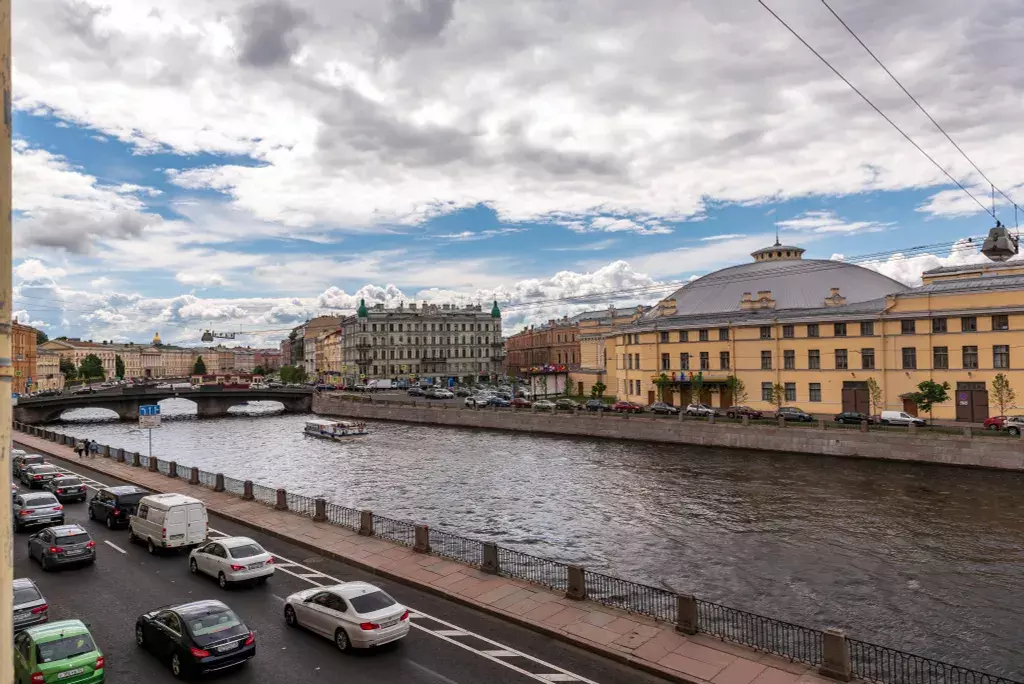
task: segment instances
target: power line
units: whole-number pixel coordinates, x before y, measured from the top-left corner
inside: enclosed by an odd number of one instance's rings
[[[1016,212],[1019,208],[1015,202],[989,178],[962,148],[932,116],[924,107],[908,90],[851,28],[825,0],[820,1],[829,11],[885,72],[930,121],[946,138],[952,145],[990,185],[994,191],[998,191],[1010,204],[1014,206],[1016,219]]]
[[[768,12],[821,61],[857,94],[937,168],[986,212],[995,219],[995,213],[989,209],[961,183],[954,177],[905,132],[835,67],[813,47],[794,29],[777,14],[762,0],[756,1]]]

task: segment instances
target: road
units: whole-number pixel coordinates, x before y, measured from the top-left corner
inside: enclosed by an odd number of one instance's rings
[[[81,523],[97,541],[98,557],[95,565],[46,573],[26,555],[29,532],[14,535],[14,576],[34,578],[49,603],[51,620],[75,617],[85,620],[106,656],[109,681],[158,683],[175,681],[168,666],[135,646],[133,632],[135,618],[143,612],[171,603],[216,598],[230,605],[257,634],[257,656],[244,667],[216,676],[216,682],[285,684],[314,681],[345,681],[354,683],[408,682],[427,684],[455,684],[559,682],[589,682],[593,684],[665,684],[663,680],[424,592],[369,574],[211,515],[211,536],[244,535],[255,539],[276,556],[277,573],[265,586],[220,590],[213,579],[189,574],[186,553],[150,556],[143,547],[129,544],[126,530],[109,531],[104,525],[88,520],[86,503],[65,504],[67,522]],[[412,631],[406,639],[378,650],[340,654],[329,640],[286,626],[282,616],[285,596],[302,589],[352,580],[369,581],[383,588],[413,611]],[[117,479],[78,473],[92,490],[104,484],[123,484]]]

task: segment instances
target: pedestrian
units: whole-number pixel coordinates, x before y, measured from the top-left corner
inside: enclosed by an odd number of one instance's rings
[[[75,450],[81,460],[84,454],[84,446],[85,446],[83,441],[79,441],[76,443]]]
[[[99,447],[98,443],[94,439],[89,445],[90,457],[94,459],[98,453]]]

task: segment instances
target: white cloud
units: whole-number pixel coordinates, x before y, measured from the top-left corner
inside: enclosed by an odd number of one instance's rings
[[[227,282],[223,276],[217,273],[211,272],[180,272],[175,275],[175,280],[180,283],[193,286],[206,287],[223,286]]]
[[[526,229],[511,227],[497,229],[490,229],[476,232],[472,231],[463,231],[458,233],[431,235],[425,237],[424,239],[439,239],[455,241],[472,241],[488,239],[502,235],[515,234],[523,231]]]
[[[41,260],[32,258],[23,261],[18,265],[14,267],[13,272],[14,277],[26,281],[44,280],[48,279],[53,280],[62,278],[67,275],[65,269],[58,267],[51,267],[44,264]]]
[[[565,226],[576,233],[603,232],[615,233],[620,232],[630,232],[642,235],[671,234],[672,230],[649,219],[636,221],[628,218],[617,218],[605,216],[599,216],[586,221],[581,220],[565,222]]]
[[[849,234],[868,232],[881,232],[894,224],[871,221],[846,221],[830,211],[808,211],[795,218],[776,222],[779,228],[800,233],[826,233]]]
[[[19,310],[12,313],[12,319],[23,325],[29,326],[38,329],[46,328],[50,326],[44,321],[40,320],[33,320],[28,311],[24,310]]]
[[[724,234],[708,236],[700,238],[700,241],[704,242],[711,241],[725,240],[743,237],[746,237],[742,234],[732,233],[727,233],[729,234]]]
[[[923,273],[929,270],[942,267],[993,263],[978,251],[980,246],[977,242],[970,242],[965,239],[960,239],[952,246],[948,255],[944,256],[929,253],[911,256],[906,256],[900,253],[895,254],[884,260],[858,262],[858,265],[875,270],[887,276],[912,287],[921,285]],[[1011,260],[1024,262],[1024,254],[1019,254]],[[842,261],[842,255],[834,255],[833,259],[839,256]]]

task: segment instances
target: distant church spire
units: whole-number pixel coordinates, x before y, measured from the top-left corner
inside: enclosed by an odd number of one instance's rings
[[[774,246],[781,246],[781,243],[779,237],[779,231],[778,224],[776,224],[776,240],[774,244]]]

